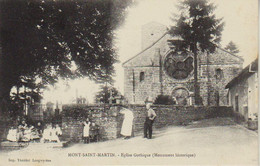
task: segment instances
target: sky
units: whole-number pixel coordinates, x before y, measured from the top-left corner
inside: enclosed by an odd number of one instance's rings
[[[141,29],[144,24],[154,21],[165,25],[168,27],[175,24],[171,20],[173,13],[179,13],[175,6],[179,0],[136,0],[136,4],[131,6],[128,10],[128,14],[127,14],[123,25],[116,30],[116,37],[114,41],[117,48],[120,63],[115,64],[116,74],[114,86],[123,94],[123,83],[124,79],[122,63],[135,55],[141,51]],[[217,7],[214,13],[216,14],[217,18],[223,18],[225,25],[222,35],[222,40],[220,44],[224,48],[231,40],[236,44],[240,51],[239,55],[244,58],[244,66],[246,66],[256,58],[258,53],[258,0],[211,0]],[[87,79],[80,79],[67,82],[60,80],[54,87],[50,86],[48,90],[44,91],[44,98],[43,102],[51,101],[55,103],[57,101],[64,104],[70,103],[75,99],[76,95],[86,97],[91,104],[94,100],[95,93],[99,90],[99,85],[96,84],[90,81]]]

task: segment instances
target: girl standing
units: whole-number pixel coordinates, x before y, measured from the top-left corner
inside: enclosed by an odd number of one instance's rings
[[[84,143],[89,143],[89,137],[90,123],[89,119],[87,119],[87,120],[83,122],[84,127],[83,130],[83,139]]]

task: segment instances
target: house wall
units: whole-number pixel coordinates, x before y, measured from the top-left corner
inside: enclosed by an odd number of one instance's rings
[[[247,120],[248,118],[248,112],[247,108],[248,104],[248,80],[246,79],[242,79],[241,81],[233,86],[229,89],[230,101],[231,99],[230,103],[232,106],[235,113],[243,116],[244,120]],[[238,98],[238,110],[237,112],[236,101],[236,95]]]
[[[232,86],[229,90],[229,96],[230,104],[233,108],[235,112],[236,113],[237,113],[244,118],[243,119],[247,121],[250,117],[250,119],[254,119],[256,118],[255,114],[258,114],[258,73],[254,73],[256,74],[253,74],[247,78],[241,78],[240,82],[237,83]],[[236,112],[236,96],[238,96],[238,112]]]
[[[259,102],[258,97],[258,73],[256,73],[252,75],[248,78],[248,118],[255,119],[255,114],[258,114],[258,106]]]

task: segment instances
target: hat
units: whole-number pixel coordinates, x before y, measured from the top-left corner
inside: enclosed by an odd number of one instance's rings
[[[145,101],[145,103],[153,103],[153,101],[152,97],[148,96]]]

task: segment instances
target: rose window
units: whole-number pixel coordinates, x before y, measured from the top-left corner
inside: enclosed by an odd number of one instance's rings
[[[182,54],[174,53],[172,52],[168,54],[165,59],[164,66],[166,73],[171,77],[177,79],[184,79],[188,77],[191,73],[193,70],[193,57],[189,56],[191,55]]]

